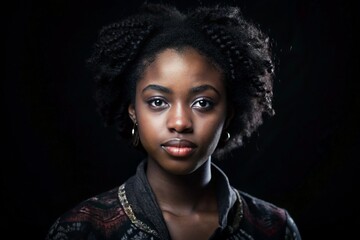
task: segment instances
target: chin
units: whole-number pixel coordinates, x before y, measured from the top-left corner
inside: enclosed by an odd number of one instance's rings
[[[184,160],[180,159],[182,160],[170,160],[163,166],[164,170],[171,174],[181,176],[189,175],[197,171],[206,161],[205,161],[201,163],[197,163],[189,162],[188,160]]]

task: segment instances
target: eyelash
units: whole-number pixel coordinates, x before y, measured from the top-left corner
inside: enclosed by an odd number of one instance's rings
[[[208,99],[204,98],[199,98],[201,99],[197,99],[192,105],[193,108],[195,104],[200,104],[200,102],[205,102],[206,106],[207,107],[198,106],[200,107],[195,107],[197,109],[201,111],[207,111],[211,110],[214,106],[214,102]]]
[[[147,101],[148,105],[149,103],[150,108],[158,110],[161,110],[165,108],[168,104],[164,99],[160,98],[154,98]],[[160,102],[167,105],[165,106],[156,106],[155,103],[157,101],[162,101]]]
[[[192,107],[200,111],[207,111],[211,110],[214,106],[214,102],[211,100],[204,98],[199,98],[191,104],[191,108]],[[161,98],[154,98],[147,101],[147,102],[150,107],[151,108],[155,110],[162,110],[166,108],[169,104],[163,99]],[[205,107],[199,106],[195,106],[196,104],[200,104],[200,102],[204,102],[206,105]],[[158,101],[161,103],[161,106],[157,106],[156,107],[155,102]]]

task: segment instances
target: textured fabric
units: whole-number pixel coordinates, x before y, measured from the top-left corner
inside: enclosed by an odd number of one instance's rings
[[[136,174],[119,187],[86,200],[57,219],[50,229],[45,239],[50,240],[85,239],[90,240],[94,239],[99,240],[107,239],[112,240],[118,239],[122,240],[131,239],[171,239],[160,209],[145,174],[145,161],[138,166]],[[301,239],[296,225],[286,210],[242,192],[231,187],[225,174],[213,164],[212,169],[213,178],[216,182],[219,214],[219,226],[210,239],[214,240],[221,239],[245,240],[250,239],[260,240],[265,239],[269,240],[276,239],[297,240]]]

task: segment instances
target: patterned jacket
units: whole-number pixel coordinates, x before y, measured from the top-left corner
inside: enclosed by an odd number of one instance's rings
[[[49,230],[46,240],[115,240],[142,239],[167,240],[171,239],[163,217],[145,174],[145,160],[138,166],[136,174],[119,187],[88,199],[58,218]],[[300,240],[301,238],[296,225],[286,210],[237,190],[231,187],[226,176],[217,166],[212,164],[212,175],[216,182],[219,217],[219,226],[210,238],[212,240],[223,239],[240,240],[261,239],[272,240],[278,239],[285,240]]]

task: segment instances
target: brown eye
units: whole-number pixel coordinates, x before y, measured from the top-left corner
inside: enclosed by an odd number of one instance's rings
[[[153,105],[156,106],[161,106],[163,103],[163,101],[159,99],[157,99],[153,101]]]
[[[205,100],[201,100],[198,102],[201,107],[207,107],[208,106],[208,102],[205,101]]]
[[[196,101],[195,101],[192,106],[194,108],[201,110],[209,110],[213,108],[214,104],[212,101],[205,99],[200,99]]]
[[[149,104],[151,108],[158,109],[166,108],[168,105],[168,103],[162,99],[158,98],[154,98],[156,99],[152,99],[148,101],[148,105]]]

